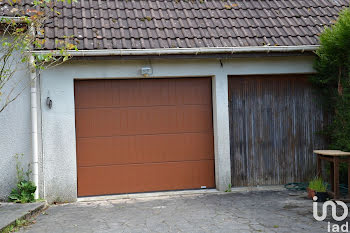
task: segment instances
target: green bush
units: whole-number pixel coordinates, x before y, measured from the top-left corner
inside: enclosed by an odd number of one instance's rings
[[[319,177],[315,177],[314,179],[309,182],[309,186],[307,186],[311,189],[316,191],[317,192],[326,192],[327,190],[327,184],[322,180],[323,179]]]
[[[33,202],[35,201],[34,194],[36,190],[36,187],[33,182],[24,180],[24,181],[19,182],[17,185],[17,187],[12,190],[10,195],[9,198],[10,201],[15,202],[26,203]]]
[[[350,9],[348,8],[341,12],[338,19],[333,26],[326,28],[324,32],[320,35],[320,48],[315,52],[318,56],[314,65],[317,74],[312,77],[310,81],[314,84],[325,111],[330,118],[329,125],[328,123],[323,132],[327,139],[330,149],[335,149],[347,151],[350,151],[350,38]]]
[[[34,202],[35,200],[34,194],[36,190],[36,186],[35,185],[30,179],[31,172],[30,168],[30,164],[28,164],[27,172],[26,170],[25,172],[20,160],[23,156],[23,154],[16,154],[15,157],[16,161],[17,183],[16,188],[12,189],[12,190],[9,196],[9,201],[19,203],[25,203]]]

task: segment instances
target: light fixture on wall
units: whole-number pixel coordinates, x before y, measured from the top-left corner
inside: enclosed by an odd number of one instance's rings
[[[52,108],[52,104],[53,104],[51,99],[49,98],[51,97],[47,97],[46,102],[46,104],[50,110]]]
[[[147,77],[153,74],[153,71],[151,67],[142,67],[141,70],[141,74],[145,77]]]

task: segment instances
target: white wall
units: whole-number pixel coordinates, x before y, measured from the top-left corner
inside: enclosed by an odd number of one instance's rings
[[[44,72],[41,76],[42,134],[43,151],[41,168],[43,172],[44,184],[44,197],[50,201],[75,201],[77,197],[77,182],[76,159],[74,100],[74,79],[134,78],[141,78],[140,69],[144,66],[150,66],[154,69],[152,77],[182,77],[213,76],[213,83],[214,119],[216,178],[217,185],[222,191],[230,181],[230,163],[227,159],[229,155],[229,131],[227,93],[227,75],[266,74],[301,73],[308,73],[313,72],[312,65],[313,57],[271,57],[269,58],[239,58],[222,60],[223,67],[218,59],[196,60],[169,60],[135,61],[114,61],[110,60],[104,61],[99,60],[93,61],[71,61],[53,69]],[[53,102],[53,108],[49,109],[44,102],[49,95]]]
[[[0,114],[0,200],[6,200],[13,187],[14,189],[16,182],[16,161],[14,157],[16,153],[24,153],[22,164],[26,166],[31,160],[31,126],[30,103],[30,90],[29,86],[21,95],[2,112]],[[24,71],[19,71],[14,78],[17,80],[20,79],[29,81],[29,74]]]

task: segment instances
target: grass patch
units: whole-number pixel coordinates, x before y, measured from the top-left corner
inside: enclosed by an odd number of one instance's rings
[[[22,220],[15,220],[17,221],[13,224],[8,226],[1,231],[1,233],[5,233],[16,232],[22,227],[30,225],[34,223],[34,221],[29,221],[24,219]]]

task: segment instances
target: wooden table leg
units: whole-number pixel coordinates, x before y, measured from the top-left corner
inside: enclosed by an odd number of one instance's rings
[[[347,159],[348,171],[348,197],[350,200],[350,158]]]
[[[334,162],[330,162],[330,173],[331,189],[334,194],[335,190],[334,175]]]
[[[340,158],[336,157],[334,159],[334,174],[333,172],[334,176],[334,199],[339,199],[339,159]]]
[[[317,175],[318,177],[322,177],[322,168],[321,159],[319,155],[317,157],[317,167],[318,171],[317,169]]]

